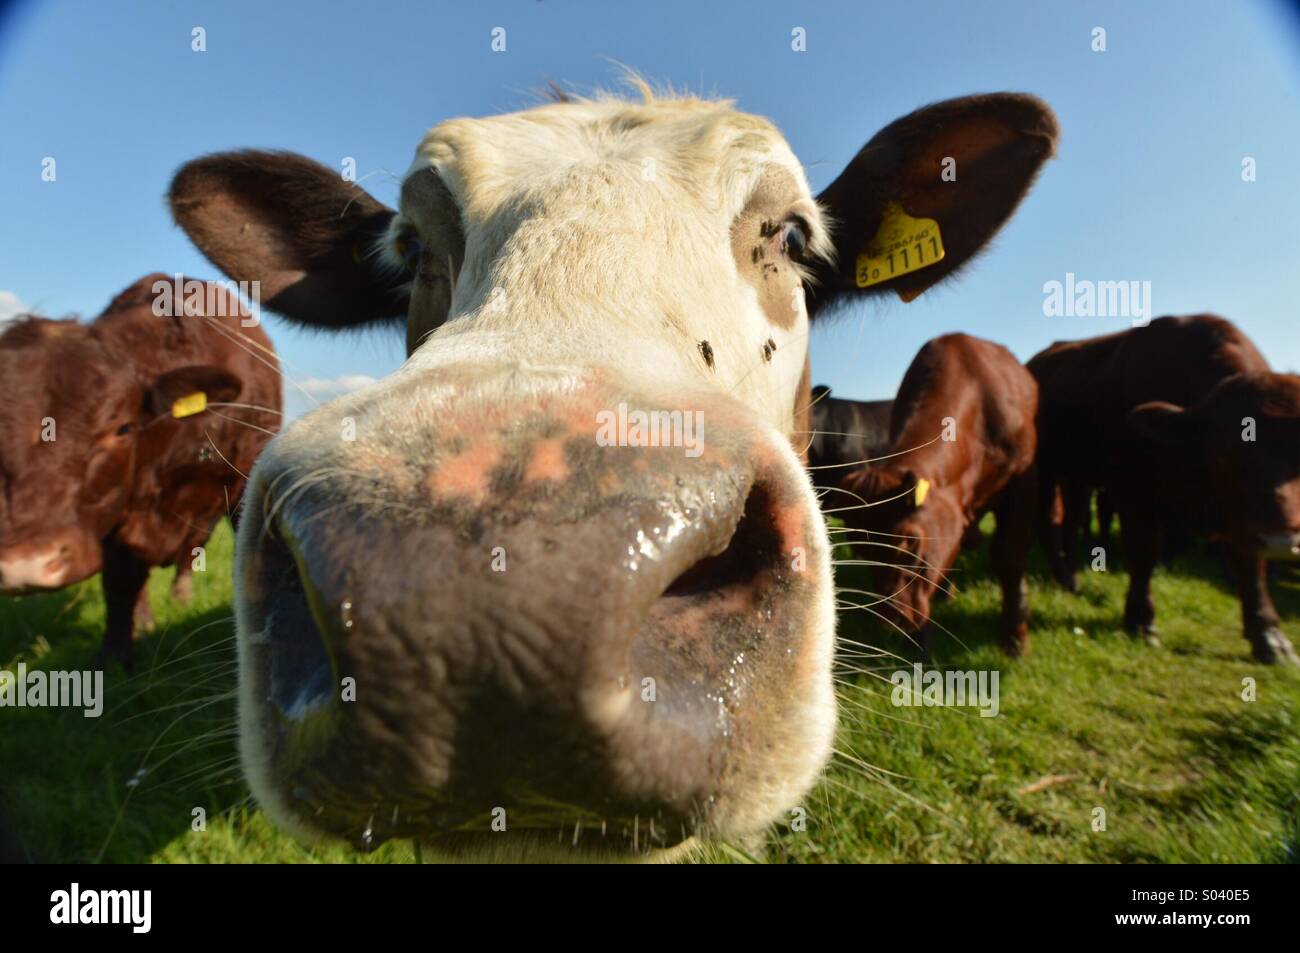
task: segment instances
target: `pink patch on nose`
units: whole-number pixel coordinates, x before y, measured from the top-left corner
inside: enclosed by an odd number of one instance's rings
[[[502,451],[496,441],[485,441],[474,445],[462,453],[445,459],[429,476],[425,484],[434,498],[453,497],[466,497],[477,503],[483,503],[488,496],[490,485],[490,473],[500,460]]]
[[[773,522],[781,542],[783,551],[792,556],[795,549],[801,547],[805,550],[805,556],[808,557],[807,515],[803,506],[797,503],[792,505],[777,504],[772,507]]]
[[[569,470],[564,451],[564,443],[558,438],[549,438],[538,441],[534,446],[524,476],[525,481],[563,481],[569,476]]]

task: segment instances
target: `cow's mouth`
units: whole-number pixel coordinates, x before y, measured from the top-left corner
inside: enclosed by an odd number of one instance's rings
[[[528,697],[507,677],[482,678],[480,659],[429,657],[435,630],[394,632],[384,619],[372,625],[364,596],[353,601],[304,551],[303,520],[247,518],[261,545],[242,547],[240,618],[244,758],[255,788],[277,819],[302,832],[323,832],[368,850],[391,838],[415,838],[445,855],[463,857],[654,857],[710,834],[718,791],[729,779],[734,744],[751,745],[743,708],[789,680],[809,625],[808,580],[792,569],[792,554],[808,547],[806,517],[779,481],[759,478],[714,487],[708,494],[718,506],[707,530],[674,545],[667,531],[681,515],[663,510],[640,511],[623,573],[598,580],[609,597],[601,612],[635,617],[637,632],[622,651],[618,679],[607,679],[609,659],[590,652],[579,665],[579,632],[557,633],[574,640],[573,659],[555,662],[569,687],[544,699]],[[493,606],[479,602],[484,627],[501,621]],[[358,639],[376,639],[364,658],[354,648]],[[655,591],[647,594],[627,581],[646,578]],[[606,571],[607,560],[595,560],[588,575]],[[491,634],[464,623],[481,642]],[[401,565],[376,561],[375,573]]]

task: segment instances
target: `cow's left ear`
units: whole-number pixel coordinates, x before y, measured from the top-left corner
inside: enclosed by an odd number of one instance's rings
[[[831,219],[836,262],[813,268],[813,281],[806,294],[811,315],[860,295],[894,291],[907,302],[963,266],[986,244],[1014,212],[1046,160],[1054,154],[1058,135],[1057,121],[1046,103],[1030,95],[999,93],[950,100],[924,107],[894,122],[875,135],[817,199]]]
[[[259,282],[260,304],[298,323],[333,329],[387,320],[406,320],[409,302],[409,274],[379,263],[373,253],[396,213],[335,171],[301,155],[285,152],[248,150],[213,154],[187,163],[174,176],[168,195],[173,217],[203,254],[233,280]]]
[[[145,394],[143,412],[147,420],[165,416],[183,418],[203,412],[209,404],[234,401],[242,390],[243,382],[238,376],[220,367],[209,365],[190,365],[163,373],[154,381]]]
[[[1201,431],[1192,415],[1181,407],[1161,400],[1141,404],[1131,410],[1127,416],[1126,424],[1130,432],[1142,439],[1164,448],[1184,448],[1192,446],[1198,441]]]

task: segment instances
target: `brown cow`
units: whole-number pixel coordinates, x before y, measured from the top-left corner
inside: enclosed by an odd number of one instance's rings
[[[879,548],[882,557],[874,575],[892,620],[906,631],[924,633],[930,616],[930,601],[960,549],[965,531],[990,509],[998,519],[991,560],[1004,594],[1000,630],[1005,649],[1017,655],[1027,647],[1026,602],[1023,575],[1033,534],[1036,386],[1032,377],[1006,347],[963,334],[950,334],[927,342],[907,370],[893,408],[888,459],[856,471],[840,484],[868,505],[846,510],[845,523],[870,534],[864,544]]]
[[[1262,557],[1267,550],[1290,549],[1300,528],[1300,445],[1295,376],[1272,374],[1265,359],[1247,337],[1229,321],[1214,315],[1158,318],[1146,326],[1086,340],[1056,343],[1028,362],[1040,385],[1040,521],[1049,528],[1048,553],[1058,579],[1073,588],[1073,573],[1068,546],[1076,536],[1091,488],[1104,487],[1119,512],[1130,577],[1124,620],[1128,630],[1154,639],[1154,612],[1148,587],[1166,525],[1182,525],[1232,543],[1246,633],[1256,659],[1267,663],[1296,661],[1268,595]],[[1254,439],[1245,439],[1247,417],[1255,422]]]
[[[1131,577],[1125,620],[1149,631],[1154,615],[1148,584],[1158,552],[1161,527],[1176,517],[1229,544],[1241,602],[1243,629],[1255,659],[1266,664],[1300,665],[1300,658],[1283,632],[1268,589],[1266,560],[1273,556],[1292,559],[1300,555],[1300,375],[1264,372],[1231,376],[1215,387],[1204,399],[1185,409],[1165,401],[1139,405],[1127,419],[1143,450],[1137,461],[1146,479],[1127,483],[1128,498],[1121,497],[1121,517]]]
[[[1074,545],[1087,520],[1090,493],[1124,476],[1130,447],[1116,438],[1123,433],[1126,413],[1144,401],[1165,400],[1184,407],[1196,402],[1220,381],[1234,373],[1268,371],[1268,364],[1252,342],[1231,323],[1212,314],[1161,318],[1145,326],[1083,340],[1055,343],[1026,362],[1040,384],[1039,451],[1040,519],[1052,574],[1063,586],[1075,592]]]
[[[234,512],[251,465],[280,422],[279,368],[268,338],[259,326],[244,327],[238,299],[218,285],[188,284],[203,291],[177,299],[172,278],[156,274],[144,277],[119,294],[93,323],[29,317],[14,322],[0,336],[0,374],[7,391],[0,415],[0,591],[14,594],[59,589],[102,571],[108,622],[101,654],[131,668],[135,625],[151,622],[145,585],[151,567],[176,564],[180,592],[184,592],[194,548],[204,544],[221,515]]]

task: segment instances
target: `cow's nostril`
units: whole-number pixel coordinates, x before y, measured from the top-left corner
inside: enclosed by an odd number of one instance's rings
[[[290,718],[299,718],[329,702],[332,697],[332,668],[325,642],[326,633],[320,628],[313,604],[314,593],[305,569],[291,547],[290,539],[274,521],[267,525],[261,550],[261,569],[262,585],[268,595],[265,605],[267,631],[275,632],[269,646],[269,666],[271,699],[283,715]]]
[[[780,537],[773,509],[771,494],[763,484],[758,484],[751,490],[741,519],[724,549],[720,552],[701,559],[678,576],[665,591],[661,598],[697,597],[750,586],[764,569],[770,566],[773,559],[780,556]]]

